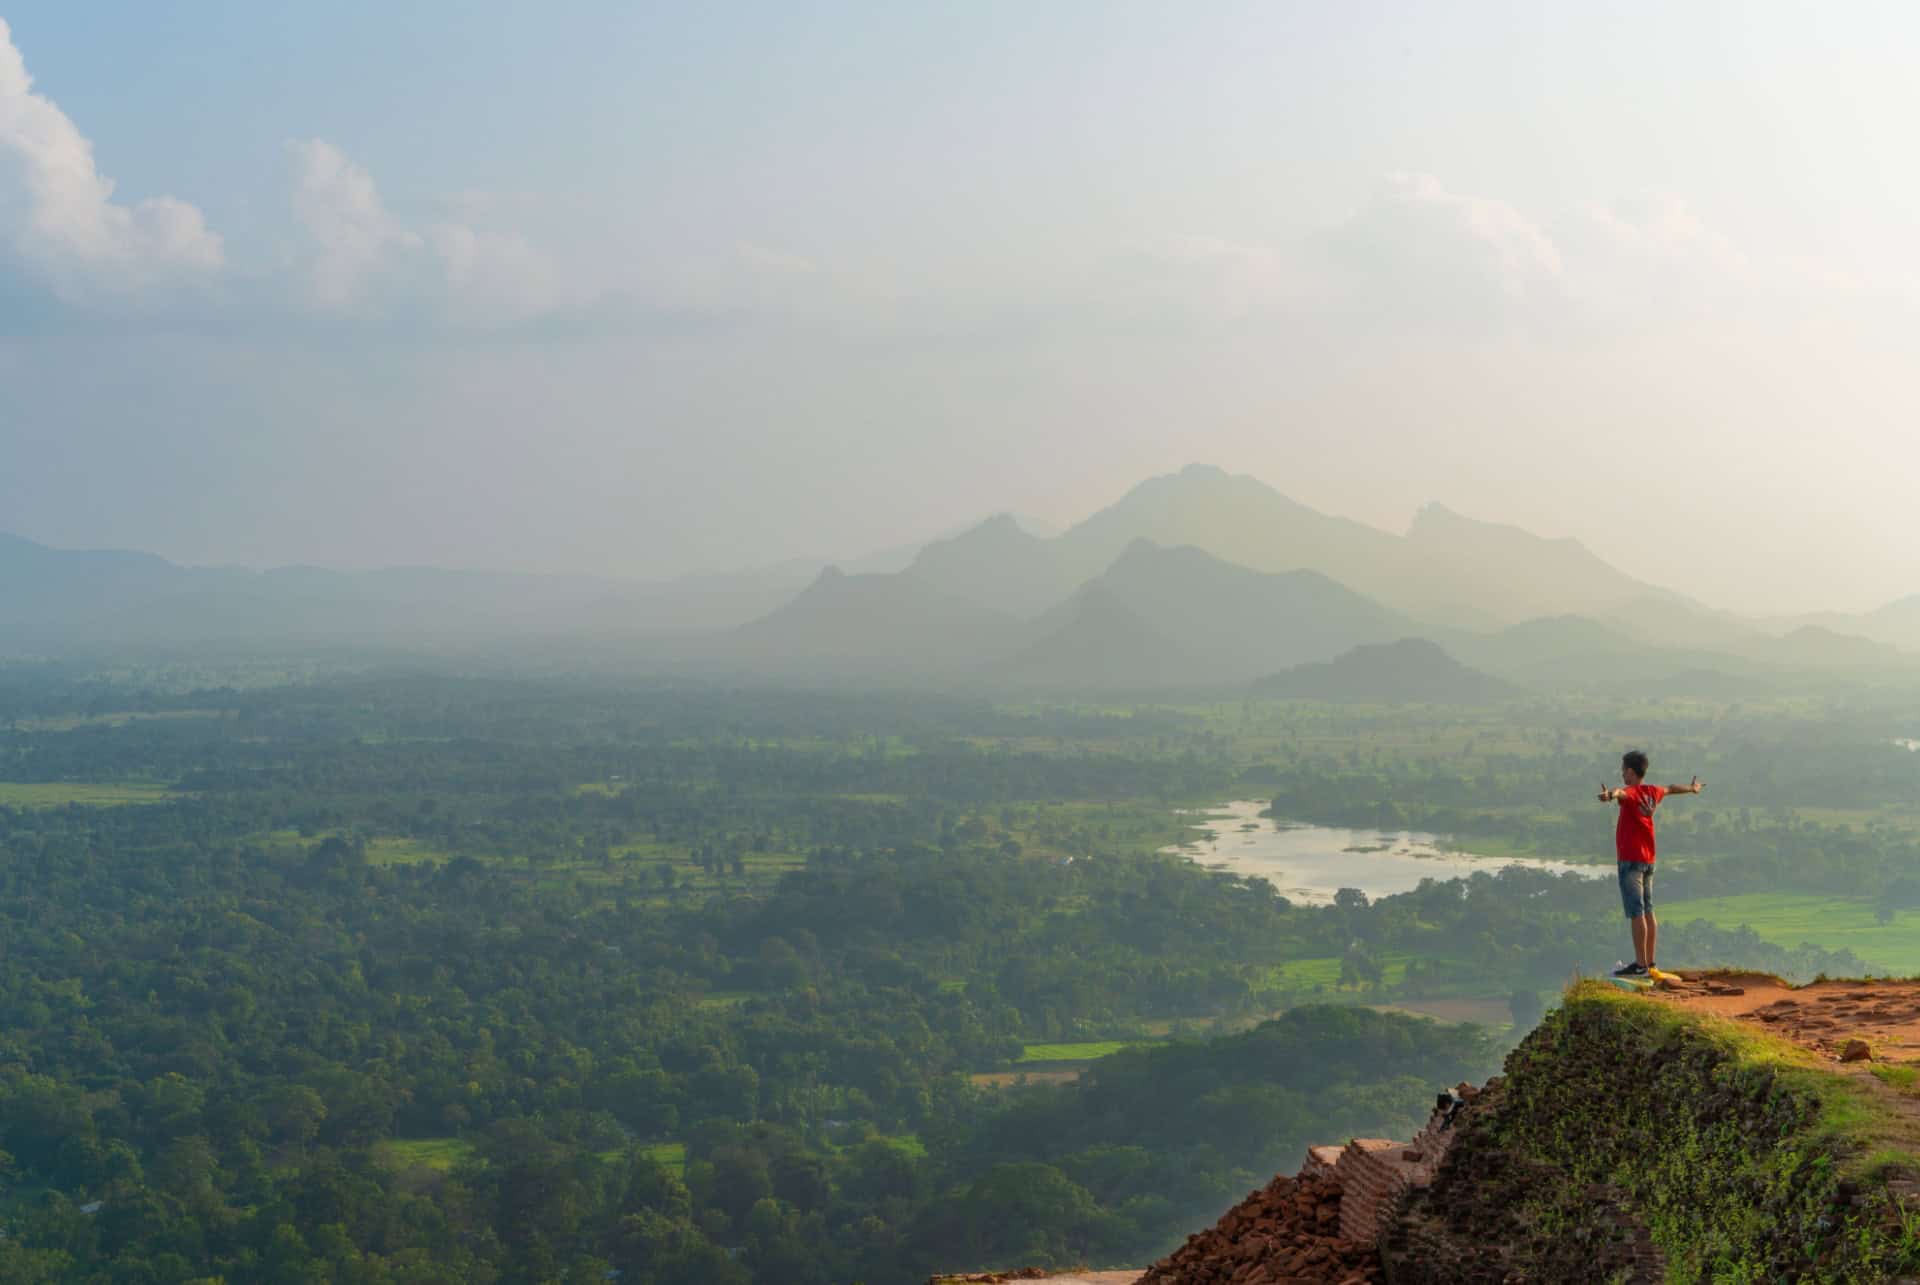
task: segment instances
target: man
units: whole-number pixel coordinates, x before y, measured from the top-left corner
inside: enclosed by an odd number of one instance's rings
[[[1634,945],[1634,961],[1614,970],[1614,975],[1622,978],[1647,977],[1656,966],[1657,923],[1654,915],[1651,888],[1656,854],[1654,814],[1661,802],[1670,794],[1699,794],[1704,787],[1696,775],[1688,785],[1651,786],[1643,783],[1650,762],[1644,752],[1629,750],[1622,758],[1622,789],[1603,786],[1598,796],[1601,802],[1618,802],[1619,810],[1616,835],[1619,886]]]

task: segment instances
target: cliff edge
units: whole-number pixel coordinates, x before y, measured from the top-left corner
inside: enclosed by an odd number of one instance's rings
[[[1276,1285],[1281,1282],[1437,1282],[1920,1281],[1920,1083],[1920,995],[1920,983],[1820,982],[1803,988],[1758,975],[1688,974],[1669,991],[1633,994],[1602,982],[1579,981],[1482,1090],[1446,1093],[1426,1131],[1408,1143],[1361,1139],[1311,1150],[1298,1177],[1277,1179],[1146,1273],[1141,1285]]]

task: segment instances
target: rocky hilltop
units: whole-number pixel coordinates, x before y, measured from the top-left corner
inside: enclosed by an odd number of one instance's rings
[[[1578,982],[1487,1085],[1443,1092],[1429,1125],[1412,1140],[1354,1139],[1310,1149],[1298,1174],[1276,1178],[1145,1273],[1101,1276],[1140,1285],[1438,1284],[1442,1282],[1920,1281],[1920,982],[1827,981],[1797,988],[1768,975],[1693,973],[1655,992],[1632,993],[1598,981]]]

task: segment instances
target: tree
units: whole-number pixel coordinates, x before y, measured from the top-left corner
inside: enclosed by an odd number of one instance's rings
[[[1343,988],[1357,987],[1363,984],[1377,988],[1384,982],[1384,968],[1373,955],[1362,943],[1354,941],[1342,957],[1338,985]]]
[[[313,1140],[327,1116],[325,1103],[318,1093],[306,1085],[288,1084],[274,1091],[266,1103],[266,1115],[272,1138],[278,1143],[301,1146]]]
[[[961,1203],[970,1250],[987,1262],[1019,1260],[1047,1266],[1071,1260],[1097,1208],[1089,1194],[1051,1165],[1032,1161],[997,1164],[971,1184]]]

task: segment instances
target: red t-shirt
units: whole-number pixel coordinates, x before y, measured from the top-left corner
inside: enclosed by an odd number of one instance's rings
[[[1664,787],[1642,784],[1624,788],[1617,797],[1619,813],[1616,831],[1617,858],[1621,862],[1653,864],[1656,855],[1654,815],[1656,809],[1668,792]]]

